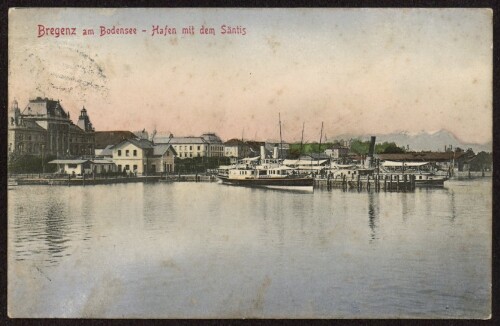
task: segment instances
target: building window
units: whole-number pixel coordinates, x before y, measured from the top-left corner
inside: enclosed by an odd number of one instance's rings
[[[137,150],[133,150],[133,156],[137,156]]]
[[[126,150],[125,154],[128,158],[129,154],[129,150]]]
[[[118,166],[118,172],[121,172],[122,170],[122,166],[120,163]]]
[[[166,156],[170,156],[170,152],[168,150],[166,153]]]
[[[137,169],[137,165],[133,165],[133,167],[134,173]]]
[[[127,164],[126,166],[125,164],[125,170],[129,170],[130,168],[131,167]]]
[[[189,146],[189,150],[191,151],[192,150],[192,146]]]
[[[197,150],[199,151],[200,150],[200,146],[197,146]]]
[[[189,153],[190,157],[192,157],[192,153],[191,152]]]
[[[121,156],[121,150],[118,150],[118,156]]]

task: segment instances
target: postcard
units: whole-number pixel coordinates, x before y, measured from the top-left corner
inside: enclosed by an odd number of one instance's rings
[[[432,318],[487,319],[491,317],[492,246],[492,9],[402,9],[366,8],[298,9],[76,8],[11,8],[9,12],[8,135],[8,313],[11,318]]]

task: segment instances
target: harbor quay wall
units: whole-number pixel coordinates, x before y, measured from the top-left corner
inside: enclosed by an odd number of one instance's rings
[[[217,182],[219,179],[213,174],[167,174],[148,176],[118,176],[108,177],[88,175],[85,177],[55,176],[52,174],[13,174],[8,177],[9,184],[24,185],[90,185],[141,182]],[[400,175],[392,181],[390,179],[375,175],[370,177],[350,178],[328,178],[316,177],[314,181],[314,186],[318,188],[326,187],[331,188],[375,190],[402,191],[410,191],[415,189],[415,180],[409,175]],[[492,176],[491,171],[481,172],[477,172],[463,171],[465,172],[456,173],[449,179],[465,180]]]
[[[492,177],[492,171],[455,171],[452,176],[451,179],[462,179],[488,177]]]
[[[72,178],[68,176],[67,178],[55,178],[33,177],[13,177],[9,178],[9,184],[22,185],[62,185],[66,186],[81,185],[88,185],[111,184],[122,183],[128,183],[141,182],[145,183],[154,182],[158,182],[160,178],[159,176],[151,176],[129,177],[121,177],[99,178],[88,177],[84,178]]]
[[[197,174],[179,174],[143,176],[120,176],[106,177],[98,175],[94,176],[91,174],[84,177],[74,177],[69,175],[65,176],[49,174],[13,174],[8,177],[9,184],[16,185],[86,185],[109,184],[123,183],[142,182],[214,182],[219,181],[215,175]]]

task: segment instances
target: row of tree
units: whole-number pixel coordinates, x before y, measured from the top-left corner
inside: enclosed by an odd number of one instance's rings
[[[57,168],[57,164],[49,164],[47,163],[57,158],[51,154],[42,158],[37,156],[24,154],[23,155],[19,155],[12,153],[9,155],[8,166],[8,173],[51,173],[55,172]]]
[[[327,149],[331,148],[335,146],[340,146],[340,142],[329,142],[321,144],[316,142],[304,144],[296,143],[290,145],[290,158],[298,158],[301,154],[322,153]],[[385,153],[405,153],[406,151],[404,147],[399,147],[393,142],[385,142],[383,143],[377,143],[375,146],[375,152],[380,154]],[[364,155],[368,154],[370,143],[370,141],[364,141],[357,139],[353,139],[350,144],[350,152],[356,154],[360,155]]]

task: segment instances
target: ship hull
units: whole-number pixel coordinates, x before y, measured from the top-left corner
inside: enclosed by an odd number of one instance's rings
[[[279,189],[302,190],[310,190],[307,188],[313,189],[314,180],[311,178],[263,178],[257,179],[253,178],[245,179],[232,179],[225,176],[217,176],[223,183],[232,185],[252,187],[260,187],[272,189]]]
[[[418,187],[444,187],[444,182],[448,180],[449,179],[444,178],[443,179],[439,179],[421,180],[415,180],[415,186]]]

